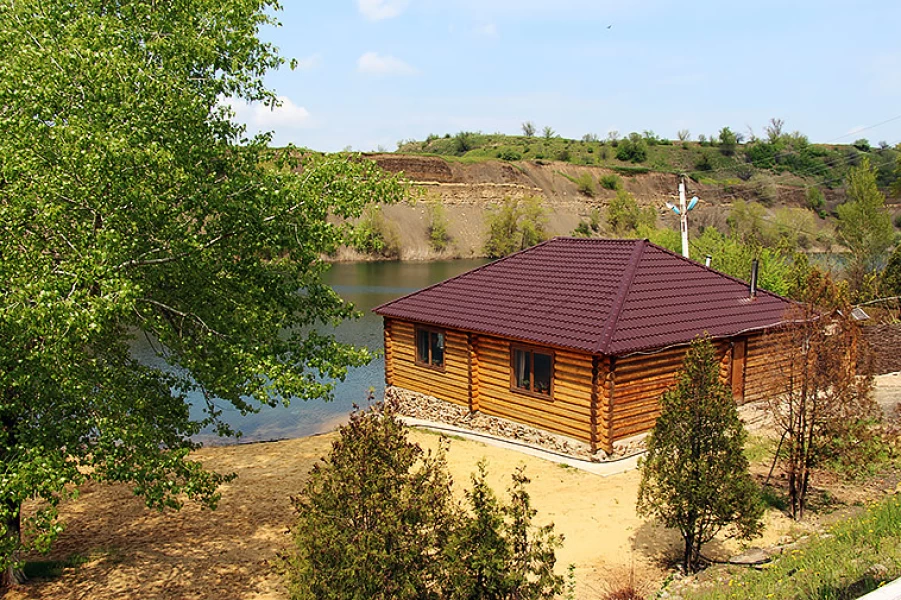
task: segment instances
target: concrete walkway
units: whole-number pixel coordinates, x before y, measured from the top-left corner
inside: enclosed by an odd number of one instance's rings
[[[529,455],[605,477],[630,471],[637,468],[639,458],[642,453],[618,459],[601,462],[594,462],[573,457],[523,443],[485,433],[470,430],[442,423],[407,417],[399,417],[403,422],[410,426],[423,428],[449,435],[455,435],[467,439]]]

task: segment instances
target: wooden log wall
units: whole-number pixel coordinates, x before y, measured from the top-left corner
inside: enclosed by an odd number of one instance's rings
[[[390,384],[412,391],[430,395],[443,400],[468,407],[470,402],[470,352],[468,338],[465,333],[446,329],[445,344],[445,367],[443,372],[429,367],[418,365],[414,362],[416,350],[413,323],[390,319],[385,322],[385,334],[386,342],[390,340],[390,346],[385,345],[386,377]]]
[[[590,355],[554,348],[554,365],[553,398],[546,399],[511,391],[510,341],[486,336],[479,336],[477,346],[479,381],[479,405],[482,412],[533,426],[592,444],[592,389],[593,361]]]
[[[781,374],[786,360],[786,345],[783,334],[775,333],[760,333],[748,337],[745,371],[745,387],[744,402],[750,402],[766,400],[779,393],[780,389]]]
[[[660,411],[660,399],[663,393],[676,384],[688,347],[682,346],[664,350],[654,354],[636,355],[612,359],[611,373],[607,377],[609,381],[607,395],[603,401],[608,403],[606,425],[610,444],[646,432],[653,428]],[[732,377],[732,344],[728,342],[715,342],[717,353],[720,358],[720,380],[730,386]]]

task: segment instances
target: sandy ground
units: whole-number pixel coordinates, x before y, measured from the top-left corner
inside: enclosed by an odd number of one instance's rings
[[[35,560],[63,560],[77,555],[88,561],[52,580],[34,580],[6,594],[7,599],[85,599],[140,598],[181,599],[281,599],[288,598],[272,565],[278,551],[286,547],[292,515],[290,496],[299,492],[313,463],[328,452],[334,433],[302,439],[203,449],[196,454],[208,467],[216,471],[237,473],[238,479],[222,488],[222,501],[215,512],[188,505],[179,512],[159,513],[147,510],[124,486],[88,484],[79,499],[64,504],[60,512],[67,526],[50,555]],[[637,517],[634,508],[640,474],[634,470],[603,477],[507,449],[456,438],[451,440],[447,463],[461,491],[479,460],[488,461],[489,482],[498,493],[507,488],[511,471],[522,464],[532,481],[529,488],[540,522],[552,521],[566,540],[557,557],[561,573],[570,564],[575,564],[579,598],[597,598],[605,580],[634,568],[639,577],[657,582],[664,576],[667,562],[679,554],[679,535]],[[770,511],[765,536],[751,543],[756,546],[772,545],[793,527],[779,512]],[[879,397],[883,404],[897,403],[901,395],[901,374],[879,382]],[[707,555],[724,558],[739,548],[735,543],[715,541],[704,548]],[[414,429],[410,438],[426,447],[436,447],[440,439],[433,433]]]

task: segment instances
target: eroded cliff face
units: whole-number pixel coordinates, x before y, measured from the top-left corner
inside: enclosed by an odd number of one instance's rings
[[[678,229],[678,218],[665,207],[665,203],[677,199],[679,175],[654,172],[626,174],[599,167],[548,161],[490,161],[467,163],[445,160],[441,157],[391,154],[375,154],[367,156],[389,172],[403,173],[413,186],[411,200],[403,204],[385,207],[384,214],[397,228],[401,242],[401,258],[407,260],[425,260],[443,258],[481,256],[486,234],[485,215],[487,208],[509,198],[540,197],[548,210],[549,231],[552,236],[570,235],[582,220],[587,220],[593,209],[599,209],[603,220],[606,208],[617,192],[599,186],[599,180],[603,175],[617,174],[625,190],[631,193],[641,206],[654,206],[658,213],[658,225]],[[729,187],[687,181],[690,195],[698,195],[703,201],[693,213],[692,229],[708,226],[724,227],[733,202],[737,199],[758,200],[761,192],[753,183],[738,183]],[[437,254],[429,245],[427,232],[429,221],[427,202],[437,202],[444,204],[451,241],[450,249]],[[777,195],[774,206],[804,206],[806,190],[798,187],[776,186],[768,192]],[[582,194],[574,180],[586,174],[593,179],[595,190],[593,195]],[[364,258],[348,250],[340,259]]]

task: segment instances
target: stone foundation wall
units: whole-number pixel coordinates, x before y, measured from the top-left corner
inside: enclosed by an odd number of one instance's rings
[[[604,451],[599,450],[593,455],[588,444],[563,436],[501,418],[487,415],[480,412],[471,412],[465,407],[449,403],[433,397],[396,387],[388,387],[385,393],[385,404],[402,416],[436,422],[521,443],[584,460],[599,462],[618,458],[643,451],[643,440],[631,440],[615,447],[613,455],[608,456]]]

